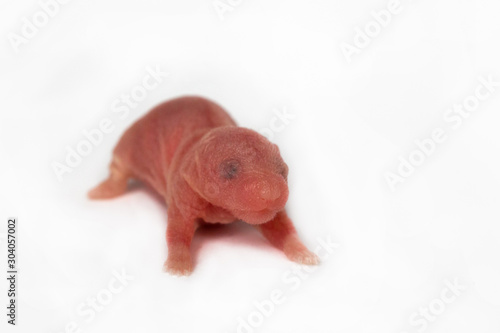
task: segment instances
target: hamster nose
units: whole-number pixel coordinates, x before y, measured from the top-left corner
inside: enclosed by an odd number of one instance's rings
[[[280,197],[281,192],[277,186],[272,186],[269,182],[265,181],[259,181],[256,185],[256,193],[259,197],[261,199],[265,201],[273,201]]]

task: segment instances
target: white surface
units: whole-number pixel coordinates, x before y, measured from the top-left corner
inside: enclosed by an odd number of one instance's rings
[[[3,0],[0,5],[0,90],[1,232],[5,232],[6,217],[17,216],[20,224],[19,262],[20,268],[18,326],[8,332],[73,332],[64,328],[73,321],[84,332],[237,332],[238,317],[247,319],[255,310],[254,302],[269,299],[274,288],[283,291],[286,299],[254,332],[416,332],[424,324],[412,325],[409,318],[421,307],[437,306],[447,281],[459,280],[466,288],[424,331],[497,333],[500,329],[499,190],[500,87],[455,131],[443,119],[444,111],[475,93],[479,76],[493,75],[500,81],[499,6],[498,1],[402,1],[403,10],[348,64],[340,48],[342,42],[352,43],[356,26],[363,28],[372,19],[369,12],[386,8],[389,1],[242,1],[221,21],[210,0],[168,1],[70,1],[37,34],[15,53],[6,35],[20,32],[23,17],[35,14],[40,8],[36,1]],[[275,108],[288,110],[297,116],[274,137],[291,169],[289,209],[302,239],[312,249],[329,236],[341,246],[298,286],[283,279],[293,265],[249,227],[240,225],[203,232],[195,237],[196,269],[190,278],[177,279],[160,271],[166,256],[166,208],[158,198],[141,187],[114,201],[89,202],[85,192],[106,176],[111,150],[124,130],[151,107],[167,99],[184,94],[199,94],[219,102],[244,126],[259,130],[271,124]],[[407,157],[416,147],[413,141],[428,138],[435,127],[443,127],[450,137],[393,193],[383,175],[396,169],[399,155]],[[74,147],[84,138],[82,131],[97,127],[103,118],[111,119],[116,128],[60,183],[50,164],[64,161],[67,146]],[[157,65],[170,75],[123,119],[110,110],[115,100],[141,82],[148,67]],[[79,305],[107,288],[115,270],[124,270],[135,278],[92,320],[78,313]],[[6,280],[0,278],[2,304],[6,304]],[[1,237],[1,269],[5,271],[5,242]],[[3,309],[1,328],[7,327]]]

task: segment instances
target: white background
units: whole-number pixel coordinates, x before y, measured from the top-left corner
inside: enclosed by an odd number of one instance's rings
[[[8,37],[10,33],[20,34],[24,17],[30,18],[41,9],[37,1],[2,0],[0,7],[0,204],[1,232],[5,236],[7,216],[19,217],[19,293],[18,326],[8,332],[236,332],[239,316],[245,320],[257,310],[253,302],[267,300],[275,288],[285,293],[285,299],[253,332],[316,332],[413,333],[423,326],[409,323],[418,308],[437,306],[447,281],[457,280],[467,288],[426,326],[425,332],[500,332],[499,156],[500,86],[455,130],[442,118],[447,109],[473,95],[481,76],[500,79],[500,7],[497,0],[401,0],[401,11],[348,63],[339,46],[354,41],[357,29],[374,20],[370,13],[386,8],[389,1],[281,1],[249,0],[238,3],[221,20],[211,0],[162,1],[74,0],[60,7],[58,13],[16,52]],[[297,286],[284,280],[294,265],[249,227],[242,224],[203,231],[196,235],[193,246],[196,268],[189,278],[175,278],[161,271],[166,255],[166,207],[158,197],[141,186],[113,201],[90,202],[85,193],[106,176],[112,150],[123,131],[152,107],[166,99],[188,94],[203,95],[223,105],[241,125],[258,130],[269,126],[276,110],[286,109],[296,117],[273,137],[290,167],[290,198],[287,206],[303,241],[313,250],[319,238],[337,241],[340,246]],[[449,137],[393,192],[384,178],[387,172],[396,172],[400,157],[407,158],[416,148],[414,141],[429,138],[434,128],[443,128]],[[116,128],[60,182],[51,167],[54,162],[64,163],[68,146],[74,147],[85,138],[81,131],[95,129],[104,117],[112,120]],[[170,75],[123,119],[111,111],[115,100],[141,82],[148,66],[161,68]],[[135,278],[90,320],[77,311],[86,300],[104,292],[116,271],[124,271]],[[2,333],[6,326],[6,280],[1,277]],[[1,241],[1,269],[5,273],[5,237]]]

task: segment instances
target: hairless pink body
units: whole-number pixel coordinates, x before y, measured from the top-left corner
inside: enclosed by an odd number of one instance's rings
[[[318,264],[318,257],[304,246],[299,239],[295,229],[284,208],[288,198],[288,187],[287,183],[288,167],[282,159],[277,146],[255,131],[237,126],[233,119],[217,104],[200,97],[182,97],[164,103],[156,107],[130,127],[121,138],[114,151],[108,179],[89,192],[89,198],[102,199],[119,196],[127,190],[128,180],[133,178],[148,183],[165,199],[168,207],[168,221],[167,230],[168,256],[164,268],[172,274],[187,275],[192,271],[190,244],[197,227],[204,223],[229,223],[240,220],[255,226],[272,244],[283,251],[289,259],[302,264]]]

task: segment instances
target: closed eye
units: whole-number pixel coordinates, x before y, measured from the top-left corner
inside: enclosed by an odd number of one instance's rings
[[[236,160],[228,160],[221,163],[219,172],[221,177],[225,179],[232,179],[236,178],[240,171],[240,163]]]

